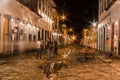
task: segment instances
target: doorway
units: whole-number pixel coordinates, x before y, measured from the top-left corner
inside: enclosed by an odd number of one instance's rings
[[[9,35],[9,19],[7,18],[4,19],[3,34],[3,52],[6,56],[9,52],[9,44],[10,46],[9,40],[10,36]]]

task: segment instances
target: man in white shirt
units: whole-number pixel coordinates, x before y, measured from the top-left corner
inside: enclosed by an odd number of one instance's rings
[[[37,43],[36,41],[37,52],[36,59],[40,59],[39,58],[41,59],[42,49],[43,51],[43,45],[44,47],[42,40],[40,39],[38,39]]]

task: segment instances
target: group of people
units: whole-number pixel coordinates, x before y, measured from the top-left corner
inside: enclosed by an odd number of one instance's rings
[[[57,53],[58,47],[57,39],[56,41],[55,39],[53,44],[52,42],[49,37],[46,43],[44,43],[42,39],[38,39],[38,41],[36,43],[37,47],[36,45],[37,49],[37,52],[36,59],[41,59],[43,49],[45,48],[47,52],[48,58],[49,61],[51,58],[51,49],[54,48],[54,55],[55,55],[59,54]]]

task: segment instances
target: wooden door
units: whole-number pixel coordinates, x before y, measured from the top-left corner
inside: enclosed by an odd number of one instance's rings
[[[8,18],[5,18],[4,22],[4,26],[3,39],[3,52],[4,54],[8,54],[8,50],[9,52],[8,47],[8,41],[9,37],[8,28],[9,24],[8,26],[9,22],[8,24],[9,21]]]
[[[112,24],[112,28],[111,41],[111,51],[114,52],[114,24]]]

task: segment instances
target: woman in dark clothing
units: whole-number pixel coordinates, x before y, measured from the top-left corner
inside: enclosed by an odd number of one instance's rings
[[[59,54],[57,52],[58,48],[58,44],[57,41],[54,41],[54,55],[55,55]]]

